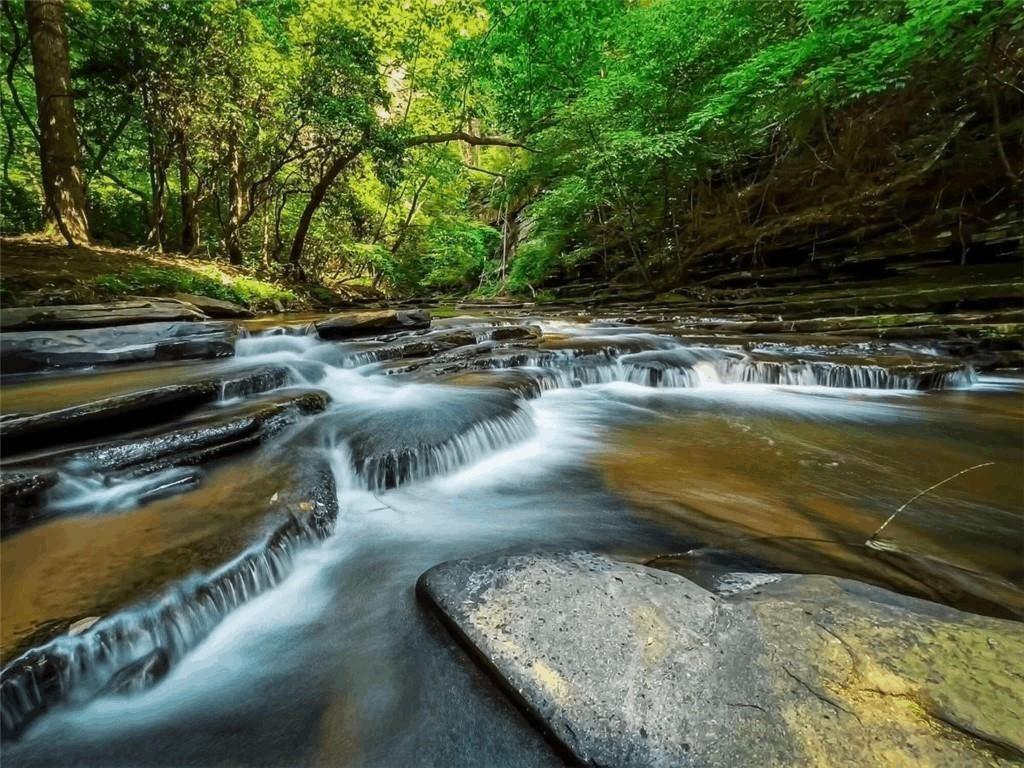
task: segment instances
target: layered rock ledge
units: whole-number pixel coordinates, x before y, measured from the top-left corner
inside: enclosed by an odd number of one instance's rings
[[[745,580],[751,588],[725,598],[677,575],[584,552],[565,555],[508,556],[488,561],[455,560],[432,568],[419,579],[417,592],[525,710],[573,760],[596,766],[851,766],[874,765],[967,766],[1019,765],[1024,758],[1024,634],[1019,623],[976,616],[851,581],[822,576],[766,575]]]

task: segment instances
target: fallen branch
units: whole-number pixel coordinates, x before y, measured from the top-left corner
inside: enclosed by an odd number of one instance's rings
[[[866,546],[877,548],[885,548],[878,546],[876,540],[879,534],[894,520],[896,516],[912,503],[929,492],[962,475],[974,470],[988,466],[992,466],[996,462],[985,462],[964,469],[956,473],[925,489],[914,496],[902,505],[880,525],[865,543]]]

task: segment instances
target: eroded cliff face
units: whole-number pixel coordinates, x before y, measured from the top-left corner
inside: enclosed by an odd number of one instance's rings
[[[686,185],[668,178],[657,182],[647,204],[638,203],[631,245],[599,216],[588,226],[586,242],[566,244],[576,255],[547,285],[560,297],[608,293],[624,286],[657,291],[703,287],[734,288],[858,281],[918,274],[927,282],[930,268],[1020,260],[1024,202],[1022,140],[1024,98],[1013,89],[965,82],[962,92],[941,97],[922,80],[917,86],[871,98],[812,124],[779,131],[761,156],[745,158],[697,183]],[[639,243],[647,277],[640,271],[633,251]],[[531,212],[527,204],[518,217],[526,222]]]

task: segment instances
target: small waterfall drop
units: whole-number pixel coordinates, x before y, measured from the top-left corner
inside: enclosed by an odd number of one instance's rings
[[[80,635],[63,635],[38,648],[34,648],[7,665],[0,676],[0,724],[4,738],[16,737],[33,719],[55,705],[66,702],[80,704],[108,692],[116,692],[114,683],[144,684],[144,680],[132,680],[148,660],[159,654],[169,667],[199,643],[233,610],[278,584],[291,572],[298,551],[328,537],[333,532],[338,510],[336,490],[331,470],[325,466],[316,471],[316,492],[311,511],[299,517],[288,510],[286,519],[264,540],[214,572],[186,580],[155,601],[101,619]]]

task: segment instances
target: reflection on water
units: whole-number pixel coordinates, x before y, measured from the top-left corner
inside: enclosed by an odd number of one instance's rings
[[[306,335],[243,339],[237,363],[274,362],[290,366],[293,382],[329,391],[333,405],[277,452],[255,454],[215,470],[197,491],[128,511],[58,519],[3,541],[3,646],[37,633],[48,618],[95,615],[191,570],[211,567],[257,537],[264,503],[288,477],[267,456],[286,462],[300,443],[326,451],[337,475],[342,514],[330,540],[299,555],[291,577],[230,615],[154,689],[134,698],[102,698],[44,716],[16,743],[4,747],[11,765],[534,766],[558,764],[551,750],[415,602],[412,586],[423,571],[442,560],[506,549],[592,549],[639,561],[690,550],[718,569],[759,567],[852,574],[909,591],[966,578],[959,595],[947,585],[942,598],[993,610],[1012,610],[1021,584],[1024,390],[1016,380],[984,379],[968,390],[933,393],[742,383],[717,385],[711,376],[678,377],[688,388],[630,382],[628,376],[575,377],[527,402],[466,376],[461,387],[390,377],[352,366],[356,345],[323,344]],[[626,345],[624,355],[679,347],[679,341],[661,335],[558,325],[563,338],[551,347]],[[860,545],[891,512],[920,490],[961,469],[987,460],[997,463],[919,498],[886,531],[886,537],[915,557],[871,555]],[[530,427],[484,441],[475,438],[512,413]],[[400,449],[443,458],[402,475]],[[367,466],[396,473],[397,483],[376,482]],[[700,361],[711,353],[678,353],[675,357]],[[524,378],[545,373],[522,368]]]
[[[1021,396],[1018,388],[982,409],[975,406],[982,393],[950,393],[892,400],[873,397],[843,400],[829,415],[816,413],[819,403],[805,411],[808,393],[776,390],[760,392],[756,403],[747,400],[751,393],[716,393],[659,401],[665,418],[656,424],[617,431],[597,461],[610,487],[624,495],[645,513],[673,522],[708,545],[755,556],[777,569],[831,573],[863,579],[996,614],[1002,602],[1010,615],[1024,616],[1024,594],[1011,586],[1024,584],[1022,545],[1024,488]],[[988,461],[995,463],[919,498],[894,520],[883,536],[898,552],[929,558],[928,562],[863,547],[884,519],[920,490],[971,465]],[[954,566],[952,586],[940,582],[935,560]],[[974,596],[962,570],[996,578],[974,578]]]

